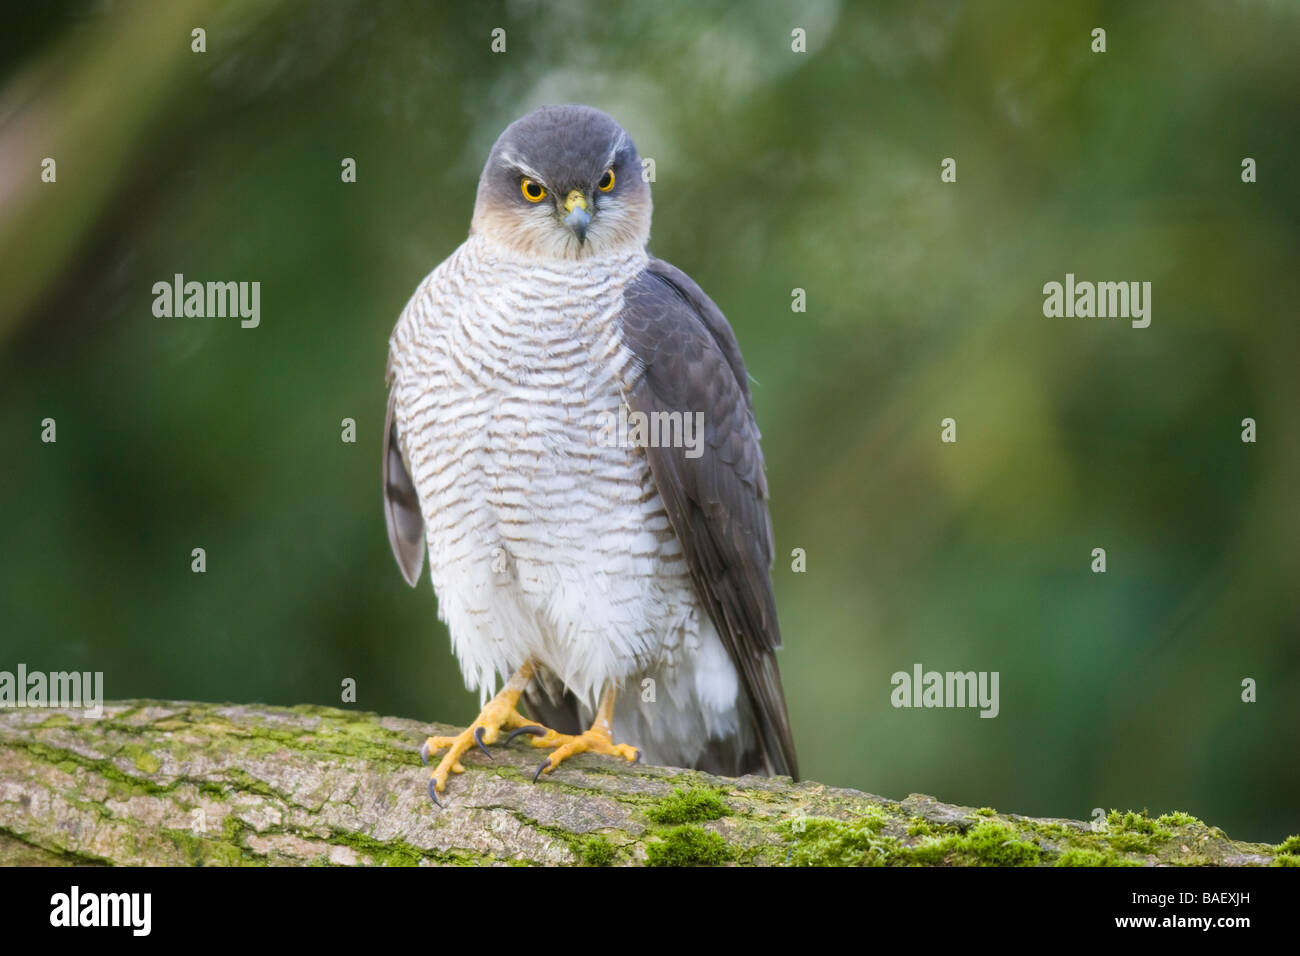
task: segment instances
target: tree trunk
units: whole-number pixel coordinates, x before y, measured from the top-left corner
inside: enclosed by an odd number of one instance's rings
[[[130,701],[107,704],[98,720],[67,709],[7,709],[0,711],[0,864],[214,865],[399,864],[685,864],[1050,865],[1189,864],[1256,865],[1300,861],[1282,848],[1240,843],[1182,813],[1157,818],[1113,812],[1104,824],[1039,819],[949,805],[919,794],[897,801],[811,782],[792,784],[788,778],[723,778],[582,754],[533,784],[533,772],[544,756],[523,738],[491,748],[495,761],[474,750],[463,760],[468,772],[451,777],[440,809],[431,803],[417,750],[428,733],[450,733],[452,728],[333,708]]]

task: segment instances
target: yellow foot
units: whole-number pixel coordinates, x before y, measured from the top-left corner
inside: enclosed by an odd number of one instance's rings
[[[633,764],[640,760],[639,750],[628,744],[613,744],[610,729],[616,691],[609,686],[601,699],[593,726],[586,732],[576,735],[563,734],[529,720],[518,713],[516,705],[534,673],[534,665],[527,661],[464,731],[454,736],[430,736],[420,750],[422,760],[427,766],[430,756],[446,748],[446,752],[431,775],[428,791],[435,804],[442,806],[437,794],[444,791],[450,774],[466,771],[459,758],[476,745],[491,759],[487,746],[497,741],[502,730],[512,731],[505,742],[522,733],[532,734],[534,747],[556,748],[537,770],[534,781],[544,772],[551,772],[566,759],[578,753],[588,752],[622,757]]]
[[[465,769],[459,758],[473,746],[478,746],[489,758],[493,759],[486,746],[495,742],[503,729],[524,728],[533,733],[554,733],[521,716],[516,709],[517,700],[533,674],[532,664],[525,664],[483,709],[473,723],[457,736],[430,736],[420,750],[422,761],[427,765],[431,756],[444,748],[448,748],[431,775],[428,791],[435,804],[441,805],[437,795],[445,789],[448,777],[453,773],[463,773]]]
[[[602,696],[592,727],[584,733],[574,736],[548,731],[536,734],[532,742],[533,746],[545,748],[558,746],[538,768],[534,776],[534,783],[544,771],[550,773],[566,759],[578,753],[589,752],[622,757],[634,765],[641,758],[638,748],[625,744],[613,744],[610,728],[614,709],[615,689],[611,684]],[[532,728],[523,728],[517,732],[534,732]]]
[[[636,747],[626,744],[614,744],[608,730],[600,726],[595,726],[580,735],[568,735],[550,731],[533,738],[532,745],[538,747],[549,747],[560,744],[538,768],[534,776],[534,783],[543,772],[550,773],[566,759],[576,754],[588,752],[622,757],[632,764],[639,762],[640,752]]]
[[[466,730],[455,736],[430,736],[421,748],[421,759],[427,766],[430,755],[435,755],[444,748],[448,748],[431,775],[429,792],[434,802],[441,805],[436,794],[444,790],[451,773],[463,773],[465,769],[459,758],[473,746],[478,746],[489,758],[494,760],[486,745],[496,742],[501,730],[525,726],[531,731],[536,728],[547,732],[522,716],[509,704],[504,708],[494,707],[498,702],[495,697]]]

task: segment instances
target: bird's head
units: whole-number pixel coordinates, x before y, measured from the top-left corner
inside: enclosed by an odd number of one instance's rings
[[[631,138],[611,116],[587,106],[547,106],[528,114],[508,126],[495,143],[480,178],[471,230],[530,256],[574,259],[645,247],[649,237],[652,206],[648,183],[643,179],[640,160]]]

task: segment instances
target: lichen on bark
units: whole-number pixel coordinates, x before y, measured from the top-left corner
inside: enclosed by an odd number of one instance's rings
[[[1275,846],[1237,842],[1183,812],[1160,816],[1113,812],[1100,828],[1081,821],[1035,818],[946,804],[920,794],[898,801],[816,783],[754,777],[731,779],[582,755],[533,784],[539,754],[523,739],[493,750],[493,761],[475,751],[463,760],[468,772],[452,777],[440,810],[429,801],[417,749],[427,735],[455,728],[326,707],[281,707],[139,700],[107,704],[97,720],[66,710],[0,710],[0,865],[1094,865],[1286,865],[1300,862],[1300,839]]]

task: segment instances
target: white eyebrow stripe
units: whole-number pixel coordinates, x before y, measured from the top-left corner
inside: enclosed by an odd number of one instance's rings
[[[543,185],[547,185],[544,177],[526,163],[511,154],[503,153],[501,157],[502,161],[516,168],[527,176],[542,183]]]
[[[610,151],[606,161],[604,165],[608,167],[613,165],[614,160],[619,152],[626,146],[630,144],[630,139],[626,131],[621,131],[619,138],[614,144]]]
[[[533,168],[513,154],[504,152],[500,156],[502,162],[514,167],[529,178],[536,180],[545,186],[549,186],[545,178]],[[611,167],[618,153],[627,146],[632,144],[626,131],[622,131],[608,153],[604,166]]]

